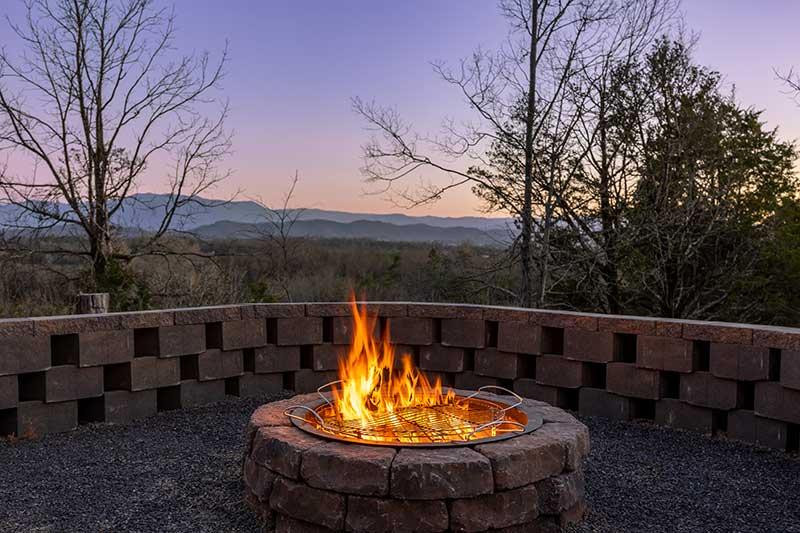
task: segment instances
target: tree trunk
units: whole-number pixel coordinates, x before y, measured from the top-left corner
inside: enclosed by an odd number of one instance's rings
[[[532,264],[531,251],[532,229],[533,157],[533,125],[535,117],[536,91],[536,77],[538,38],[537,33],[539,0],[532,0],[530,56],[529,61],[529,82],[527,102],[525,144],[524,189],[521,241],[520,249],[522,274],[521,303],[524,307],[532,307]]]
[[[76,308],[76,312],[79,314],[99,314],[108,313],[110,306],[110,295],[107,293],[82,293],[78,295],[78,300]]]

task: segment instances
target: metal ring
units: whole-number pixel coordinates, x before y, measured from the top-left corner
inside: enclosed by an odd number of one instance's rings
[[[498,419],[484,424],[476,428],[470,433],[465,437],[464,441],[469,441],[477,433],[487,428],[503,424],[510,424],[516,426],[521,429],[525,430],[525,425],[519,422],[511,420],[502,419]]]

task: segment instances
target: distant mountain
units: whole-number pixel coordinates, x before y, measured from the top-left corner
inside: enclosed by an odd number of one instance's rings
[[[487,231],[503,230],[511,226],[511,219],[503,218],[415,216],[395,213],[391,214],[379,214],[357,213],[316,209],[303,209],[299,216],[300,221],[326,221],[344,223],[363,221],[380,222],[397,225],[408,225],[419,224],[439,228],[469,228]],[[247,224],[256,224],[264,221],[262,207],[251,201],[222,202],[211,200],[203,200],[204,205],[192,204],[182,207],[176,214],[174,229],[191,230],[225,221]],[[113,222],[118,226],[149,231],[157,229],[163,217],[168,196],[156,194],[145,193],[135,195],[126,199],[122,207],[115,215]],[[0,222],[13,220],[20,214],[17,207],[0,203]]]
[[[425,224],[413,224],[401,225],[378,221],[360,220],[345,223],[327,220],[298,220],[292,227],[290,235],[316,238],[339,239],[364,239],[393,242],[434,242],[451,245],[463,243],[485,246],[502,246],[509,241],[508,231],[498,229],[486,231],[467,227],[438,227]],[[193,233],[204,239],[239,238],[251,238],[270,232],[270,226],[266,224],[253,225],[227,221],[221,221],[213,224],[194,228]]]
[[[368,239],[397,242],[438,242],[447,244],[470,243],[489,246],[507,242],[513,225],[511,219],[472,217],[448,217],[355,213],[314,209],[304,209],[299,212],[292,234],[318,238],[341,238]],[[219,202],[210,199],[180,207],[176,212],[171,229],[191,232],[205,238],[244,238],[266,230],[270,226],[265,223],[264,210],[259,204],[251,201]],[[114,224],[127,236],[158,230],[167,207],[168,196],[155,194],[139,194],[127,198],[112,219]],[[35,225],[16,206],[0,203],[0,224]],[[75,231],[73,227],[57,226],[48,231],[51,235]],[[58,205],[62,213],[67,211],[66,206]]]

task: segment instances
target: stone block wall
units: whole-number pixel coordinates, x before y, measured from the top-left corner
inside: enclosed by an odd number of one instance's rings
[[[796,451],[800,445],[800,329],[763,326],[449,304],[393,303],[369,303],[370,312],[380,315],[378,328],[388,328],[399,353],[409,353],[422,370],[445,385],[469,390],[484,385],[501,385],[527,397],[586,414],[623,419],[645,419],[677,428],[727,437],[781,450]],[[0,435],[28,436],[74,429],[79,423],[108,422],[121,423],[165,410],[209,404],[230,396],[251,396],[288,389],[304,394],[336,378],[337,361],[352,338],[349,305],[338,303],[252,304],[130,313],[0,320]]]

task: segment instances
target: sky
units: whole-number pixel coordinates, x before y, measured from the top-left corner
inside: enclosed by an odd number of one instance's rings
[[[301,177],[295,193],[295,204],[314,208],[366,212],[397,212],[401,210],[364,181],[359,172],[362,145],[369,137],[363,122],[351,109],[351,99],[356,96],[395,108],[422,133],[435,133],[443,117],[467,118],[464,102],[449,86],[438,79],[429,64],[433,61],[457,62],[478,47],[494,49],[505,39],[506,27],[493,0],[405,0],[401,2],[366,0],[175,0],[178,50],[219,52],[228,42],[230,57],[221,94],[231,102],[229,126],[234,132],[234,153],[226,163],[234,174],[215,192],[220,198],[240,189],[242,198],[259,197],[271,204],[280,200],[296,170]],[[763,118],[785,138],[800,139],[800,108],[784,94],[773,70],[800,66],[800,36],[796,30],[800,15],[800,0],[683,0],[686,27],[700,35],[695,60],[722,73],[727,84],[734,85],[741,104],[764,110]],[[403,212],[410,214],[451,216],[478,215],[479,203],[467,188],[451,192],[434,205]],[[1,0],[0,13],[19,20],[22,1]],[[15,46],[6,24],[0,27],[0,45]],[[156,178],[139,185],[140,191],[159,191],[163,184]]]

